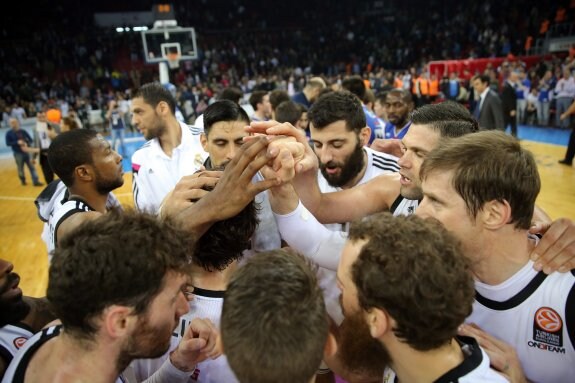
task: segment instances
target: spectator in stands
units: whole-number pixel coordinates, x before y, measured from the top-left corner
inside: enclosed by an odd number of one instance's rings
[[[24,108],[17,103],[14,103],[11,110],[10,115],[12,117],[18,119],[21,125],[23,123],[25,118],[27,117]]]
[[[526,116],[526,124],[533,125],[538,123],[537,118],[537,111],[540,109],[539,104],[539,93],[536,87],[532,87],[529,93],[526,98],[527,99]]]
[[[300,103],[309,108],[311,105],[317,98],[321,89],[326,88],[326,82],[320,77],[312,77],[305,86],[302,92],[297,93],[291,98],[295,102]]]
[[[360,76],[355,75],[345,78],[342,82],[342,88],[352,93],[362,102],[362,106],[366,119],[366,123],[371,131],[368,145],[370,145],[377,136],[383,136],[383,123],[368,107],[363,101],[365,97],[366,88],[364,82]]]
[[[502,104],[498,94],[490,89],[489,85],[490,81],[490,77],[484,74],[473,77],[472,83],[476,94],[479,95],[479,99],[473,112],[473,116],[478,120],[479,124],[482,129],[494,129],[503,131],[505,129],[503,115]],[[512,135],[516,136],[517,132],[512,131]]]
[[[11,147],[17,165],[18,175],[22,185],[26,185],[26,182],[24,170],[24,164],[28,167],[34,186],[40,186],[44,185],[39,180],[36,170],[28,152],[28,148],[32,145],[33,141],[28,133],[20,128],[19,120],[15,118],[10,118],[9,122],[11,129],[6,134],[6,145]]]
[[[282,102],[291,100],[287,92],[283,90],[279,89],[274,89],[276,90],[271,91],[269,95],[269,100],[271,108],[271,113],[272,119],[275,119],[275,111],[276,109]]]
[[[562,78],[557,83],[555,87],[556,109],[555,115],[556,117],[556,127],[569,128],[569,116],[565,116],[565,119],[561,120],[561,115],[565,113],[575,98],[575,79],[573,78],[570,69],[565,68],[562,73]]]
[[[504,130],[507,129],[507,126],[511,125],[511,132],[517,132],[517,120],[516,116],[517,106],[517,94],[515,89],[518,78],[517,73],[513,71],[509,75],[509,76],[505,82],[501,96],[503,113],[504,123]]]
[[[550,103],[552,95],[553,88],[551,87],[552,81],[552,73],[550,70],[546,70],[544,75],[540,81],[538,89],[539,91],[537,116],[537,120],[539,124],[543,126],[547,126],[549,122],[549,115]]]
[[[267,121],[271,116],[270,94],[266,91],[261,90],[257,90],[252,92],[249,99],[250,104],[254,110],[254,114],[250,117],[252,121]]]
[[[51,168],[48,161],[48,150],[52,141],[58,134],[60,129],[59,126],[48,121],[46,115],[46,110],[42,110],[37,115],[37,120],[34,132],[34,147],[39,151],[34,154],[34,159],[39,155],[39,160],[46,184],[48,184],[54,180],[54,173]]]
[[[305,130],[304,127],[299,126],[299,122],[301,117],[302,111],[298,106],[298,104],[291,100],[287,100],[289,101],[284,101],[277,106],[275,113],[275,120],[281,123],[287,122],[300,129]]]
[[[80,129],[76,120],[69,116],[67,116],[62,119],[61,128],[61,133],[66,132],[71,130]]]
[[[128,158],[128,155],[124,141],[125,129],[125,125],[124,120],[125,114],[122,110],[117,100],[113,100],[109,102],[108,110],[106,112],[106,119],[108,120],[111,133],[112,137],[112,141],[111,145],[114,150],[120,153],[120,152],[116,147],[118,140],[121,148],[121,153],[124,158]]]

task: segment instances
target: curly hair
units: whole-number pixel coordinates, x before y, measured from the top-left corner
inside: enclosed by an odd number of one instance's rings
[[[189,275],[193,242],[188,233],[184,231],[170,219],[160,221],[155,216],[131,211],[112,211],[96,219],[87,221],[62,238],[55,252],[49,271],[47,297],[53,307],[55,313],[69,332],[80,338],[91,339],[98,329],[96,320],[105,308],[112,305],[120,305],[133,307],[136,314],[144,313],[153,299],[163,289],[166,273],[173,272]]]
[[[434,220],[425,220],[417,216],[395,217],[388,213],[380,213],[352,224],[349,235],[351,241],[366,240],[357,259],[352,266],[351,275],[357,290],[359,304],[365,311],[375,308],[383,309],[397,322],[393,330],[395,335],[415,349],[425,351],[437,348],[449,342],[456,334],[458,328],[471,312],[474,298],[474,287],[469,264],[461,251],[459,243],[441,224]]]

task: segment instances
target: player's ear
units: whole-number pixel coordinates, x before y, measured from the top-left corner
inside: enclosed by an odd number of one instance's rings
[[[202,146],[205,152],[206,151],[207,153],[207,144],[208,142],[206,134],[203,131],[200,135],[200,141]]]
[[[365,126],[365,127],[361,129],[359,136],[362,146],[366,146],[369,144],[369,140],[371,136],[371,128],[367,126]]]
[[[324,360],[332,357],[336,354],[337,350],[337,342],[335,336],[332,332],[328,332],[328,334],[324,348],[324,354],[323,356]]]
[[[368,311],[366,311],[364,317],[366,321],[370,331],[371,336],[376,339],[380,338],[384,335],[391,330],[391,318],[387,312],[383,310],[376,308],[372,308]]]

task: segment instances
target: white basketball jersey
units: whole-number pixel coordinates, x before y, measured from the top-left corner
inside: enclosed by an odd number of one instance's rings
[[[224,291],[214,291],[194,288],[194,299],[189,304],[191,310],[180,318],[180,322],[174,331],[171,340],[170,352],[176,348],[190,323],[194,318],[208,318],[219,330],[223,301]],[[190,372],[190,377],[187,383],[234,383],[238,382],[229,365],[226,357],[223,355],[218,358],[213,360],[209,359],[198,364],[193,372]],[[162,358],[143,360],[138,360],[137,365],[138,377],[143,378],[153,375],[162,365],[169,355],[169,351]]]
[[[20,348],[22,348],[28,339],[33,336],[34,332],[30,327],[22,323],[12,325],[8,324],[0,328],[0,355],[5,361],[7,366],[10,363],[13,357]]]
[[[75,199],[70,199],[52,212],[48,220],[48,225],[50,236],[48,243],[48,250],[49,260],[50,262],[56,246],[57,242],[57,231],[60,224],[72,215],[77,213],[84,212],[93,211],[95,210],[83,201]]]
[[[323,291],[327,310],[332,319],[339,324],[343,321],[343,316],[339,302],[340,291],[337,287],[336,280],[336,272],[334,271],[319,267],[317,272],[319,284]],[[367,155],[367,161],[365,173],[357,185],[363,184],[380,175],[399,171],[399,166],[397,163],[397,157],[389,154],[375,151],[367,147],[362,148]],[[343,189],[329,185],[327,181],[319,171],[318,173],[318,181],[319,187],[322,193],[336,192]],[[338,224],[326,224],[325,227],[333,231],[342,231],[347,232],[349,229],[349,222]]]
[[[416,209],[421,201],[407,199],[399,195],[390,208],[390,212],[395,216],[408,216],[414,214]]]
[[[517,353],[528,380],[535,382],[575,382],[575,271],[567,273],[554,273],[548,276],[532,269],[534,263],[530,262],[511,278],[498,286],[489,286],[476,281],[476,300],[473,307],[473,311],[467,322],[475,323],[487,332],[513,346]]]
[[[459,365],[447,372],[436,380],[435,383],[476,383],[499,382],[508,382],[504,377],[490,368],[490,361],[487,355],[479,346],[474,338],[466,337],[458,337],[457,339],[461,346],[465,358],[463,362]],[[395,373],[391,368],[387,367],[384,372],[383,383],[395,383],[398,381]]]

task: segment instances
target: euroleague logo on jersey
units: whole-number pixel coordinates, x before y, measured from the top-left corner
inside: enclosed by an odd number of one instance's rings
[[[535,315],[535,321],[538,326],[542,329],[549,332],[556,332],[562,329],[562,320],[555,310],[547,307],[543,307],[538,309]]]
[[[565,348],[562,347],[562,335],[563,321],[560,315],[554,309],[547,307],[541,307],[536,312],[534,316],[533,331],[533,340],[529,341],[528,345],[533,348],[537,348],[542,350],[559,353],[565,353]]]
[[[14,339],[13,343],[16,348],[19,349],[26,343],[27,339],[28,338],[23,337],[19,337]]]

